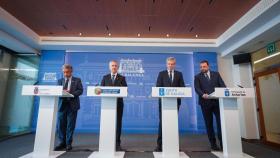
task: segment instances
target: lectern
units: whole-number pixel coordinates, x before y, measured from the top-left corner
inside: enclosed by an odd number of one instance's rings
[[[162,118],[162,146],[163,151],[161,152],[155,152],[153,153],[155,158],[188,158],[188,156],[183,152],[179,152],[179,140],[178,119],[177,98],[192,97],[192,92],[191,88],[183,87],[152,87],[152,97],[161,98]]]
[[[212,153],[221,158],[252,158],[252,156],[250,156],[242,152],[242,146],[240,130],[240,125],[239,114],[238,110],[237,99],[248,98],[252,98],[255,96],[254,93],[254,89],[252,88],[215,88],[215,92],[211,94],[209,98],[212,99],[219,99],[220,113],[221,123],[221,127],[223,143],[223,152],[212,152]]]
[[[98,152],[94,152],[88,157],[91,158],[123,158],[125,153],[126,152],[116,152],[116,128],[117,98],[122,97],[127,97],[127,87],[110,87],[96,86],[98,87],[92,86],[88,86],[87,89],[87,96],[101,97],[101,112],[100,125],[99,146],[99,150]]]
[[[63,87],[61,86],[42,86],[24,85],[22,89],[22,95],[31,96],[39,96],[40,98],[39,111],[38,116],[36,133],[35,138],[34,148],[33,152],[23,156],[20,158],[53,158],[57,157],[65,152],[66,151],[53,151],[54,147],[55,134],[58,103],[59,97],[74,97],[73,95],[67,92],[63,91]]]

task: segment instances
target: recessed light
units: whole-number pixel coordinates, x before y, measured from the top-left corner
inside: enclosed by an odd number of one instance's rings
[[[139,38],[141,36],[139,32],[137,35]]]
[[[166,33],[166,37],[169,37],[171,35],[167,34]]]
[[[111,36],[111,33],[109,33],[108,36]]]
[[[198,38],[198,35],[196,33],[195,37]]]
[[[80,31],[79,36],[82,36],[82,33]]]

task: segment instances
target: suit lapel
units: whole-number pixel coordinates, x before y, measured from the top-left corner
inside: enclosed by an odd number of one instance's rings
[[[75,81],[74,77],[73,76],[71,80],[70,91],[72,91]]]

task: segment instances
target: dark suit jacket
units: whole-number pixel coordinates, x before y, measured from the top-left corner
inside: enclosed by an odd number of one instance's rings
[[[125,77],[117,73],[117,76],[116,76],[114,84],[113,83],[111,78],[111,74],[111,73],[104,76],[103,77],[101,84],[101,86],[114,86],[127,87],[127,85]],[[123,105],[123,98],[118,98],[117,103],[119,105]]]
[[[82,83],[80,78],[74,77],[72,76],[70,91],[70,94],[74,95],[74,98],[60,98],[59,102],[58,109],[60,112],[62,111],[64,107],[62,106],[62,102],[66,100],[67,102],[68,100],[71,107],[71,109],[75,111],[80,109],[80,103],[79,96],[82,95],[83,91],[83,88]],[[65,80],[66,79],[62,78],[60,79],[59,79],[57,84],[63,86],[65,84]]]
[[[202,98],[203,94],[210,94],[214,92],[215,91],[215,87],[226,87],[226,86],[219,73],[214,71],[210,71],[210,81],[206,78],[202,72],[196,75],[195,78],[194,82],[195,90],[199,97],[199,104],[202,105],[206,105],[209,100],[210,99],[206,99]]]
[[[178,71],[174,70],[174,76],[172,84],[169,78],[168,71],[166,70],[163,71],[161,71],[158,76],[156,86],[159,87],[185,87],[185,85],[182,73]],[[178,105],[181,105],[181,100],[179,97],[177,100]]]

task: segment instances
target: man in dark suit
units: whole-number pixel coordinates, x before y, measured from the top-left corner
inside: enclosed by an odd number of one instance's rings
[[[127,83],[126,82],[125,77],[117,73],[119,66],[117,61],[113,60],[109,62],[109,66],[111,73],[104,76],[103,77],[101,84],[101,86],[122,86],[127,87]],[[116,149],[117,151],[121,151],[122,150],[121,145],[121,138],[120,140],[122,127],[123,106],[124,108],[123,98],[118,98],[117,101],[117,120],[116,139]]]
[[[156,86],[159,87],[185,87],[185,85],[182,73],[178,71],[175,70],[176,63],[176,59],[173,57],[169,57],[166,61],[167,70],[161,71],[158,76]],[[158,133],[157,146],[155,150],[155,151],[159,152],[162,151],[162,124],[161,105],[161,99],[159,99],[159,122]],[[178,111],[181,104],[181,100],[179,97],[177,100]]]
[[[71,65],[67,64],[64,64],[62,70],[63,68],[64,77],[58,80],[58,85],[62,85],[63,86],[63,90],[68,92],[74,96],[73,98],[61,98],[59,99],[58,112],[58,124],[57,128],[58,136],[60,142],[58,146],[54,147],[56,151],[60,150],[64,150],[66,147],[66,151],[68,151],[72,150],[72,143],[73,135],[76,123],[77,113],[80,108],[80,102],[79,97],[83,92],[83,88],[81,80],[82,79],[72,76],[73,69]]]
[[[209,99],[209,94],[213,93],[215,91],[215,87],[226,87],[226,86],[219,73],[214,71],[210,71],[209,68],[209,64],[207,60],[204,60],[200,62],[200,68],[201,72],[195,76],[194,84],[195,86],[195,90],[199,97],[199,103],[201,106],[202,111],[207,131],[208,136],[212,150],[220,150],[217,145],[216,143],[216,139],[214,130],[213,125],[213,115],[215,115],[217,127],[217,133],[220,144],[221,150],[223,149],[222,143],[221,126],[220,119],[219,100],[217,99]]]

